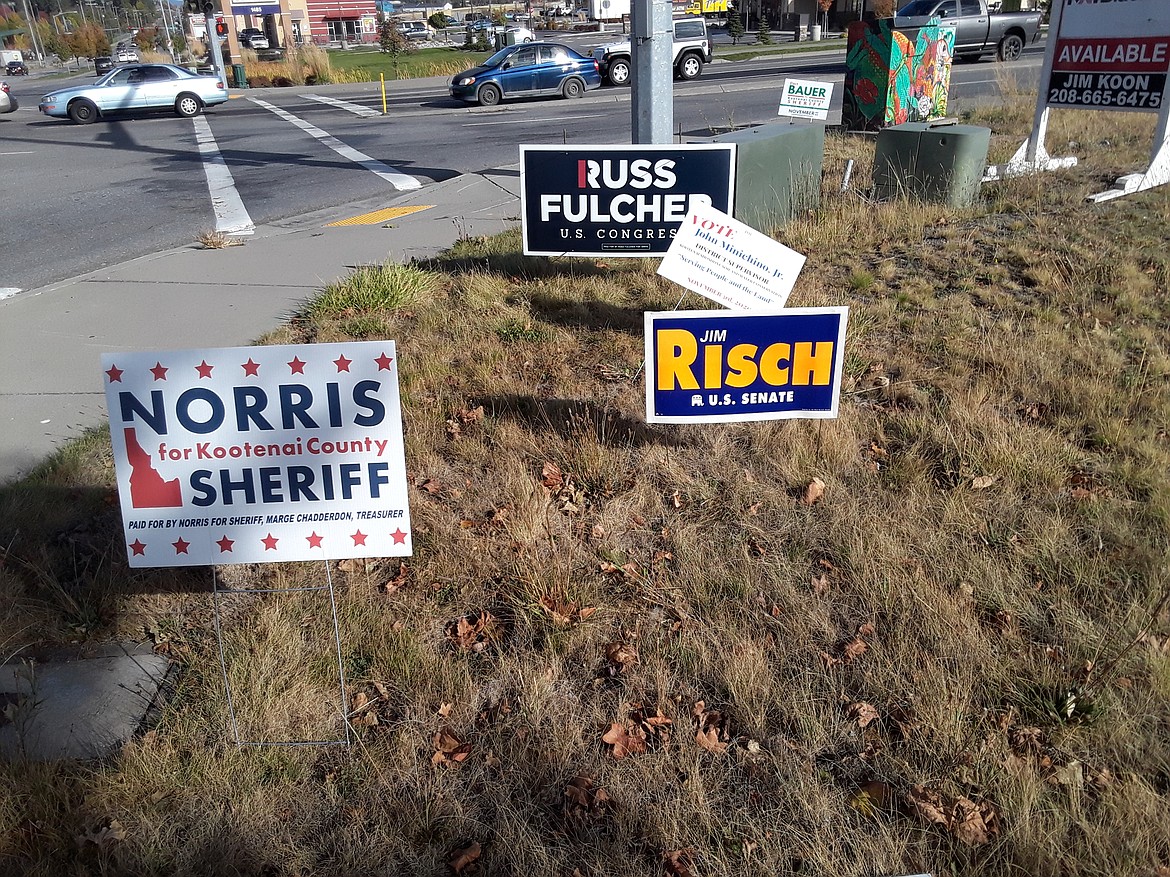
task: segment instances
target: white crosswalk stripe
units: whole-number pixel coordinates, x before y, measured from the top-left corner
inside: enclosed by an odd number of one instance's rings
[[[382,116],[380,112],[371,108],[362,105],[339,99],[327,96],[314,94],[302,94],[301,97],[335,107],[365,118]]]
[[[236,188],[234,178],[221,153],[206,118],[201,115],[193,118],[197,143],[201,156],[216,219],[216,231],[235,236],[250,235],[254,233],[254,224]]]
[[[383,179],[396,189],[403,190],[412,190],[421,188],[420,182],[415,178],[377,160],[345,144],[325,131],[276,106],[259,99],[249,97],[252,102],[300,128],[342,156],[356,163]]]

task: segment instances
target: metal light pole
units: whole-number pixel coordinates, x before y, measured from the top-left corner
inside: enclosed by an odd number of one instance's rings
[[[167,7],[169,4],[169,0],[160,0],[160,9],[163,18],[166,37],[165,45],[173,63],[177,63],[172,41],[171,24],[167,12]]]
[[[39,38],[36,32],[36,21],[31,15],[29,9],[28,0],[23,0],[25,15],[25,19],[28,25],[29,34],[33,49],[34,55],[39,59],[41,64],[45,65],[45,57],[40,46]]]

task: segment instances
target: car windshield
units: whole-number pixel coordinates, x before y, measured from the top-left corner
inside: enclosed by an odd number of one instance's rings
[[[499,66],[505,60],[518,50],[514,47],[508,47],[497,52],[484,61],[481,66],[490,68]]]
[[[900,9],[897,14],[900,16],[911,17],[928,15],[932,13],[938,4],[938,0],[914,0]]]

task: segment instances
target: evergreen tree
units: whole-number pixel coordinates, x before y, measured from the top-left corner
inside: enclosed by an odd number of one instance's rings
[[[761,9],[761,11],[757,33],[757,41],[761,44],[772,44],[773,40],[770,31],[770,27],[767,12]]]
[[[729,5],[729,9],[727,21],[727,31],[729,36],[732,40],[733,45],[737,45],[739,40],[743,37],[745,30],[741,13],[736,5]]]

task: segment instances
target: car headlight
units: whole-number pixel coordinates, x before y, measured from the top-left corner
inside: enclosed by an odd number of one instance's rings
[[[464,77],[458,80],[456,84],[461,87],[469,86],[475,82],[475,77]]]
[[[59,98],[56,94],[51,94],[41,98],[41,103],[49,104],[56,103]]]

